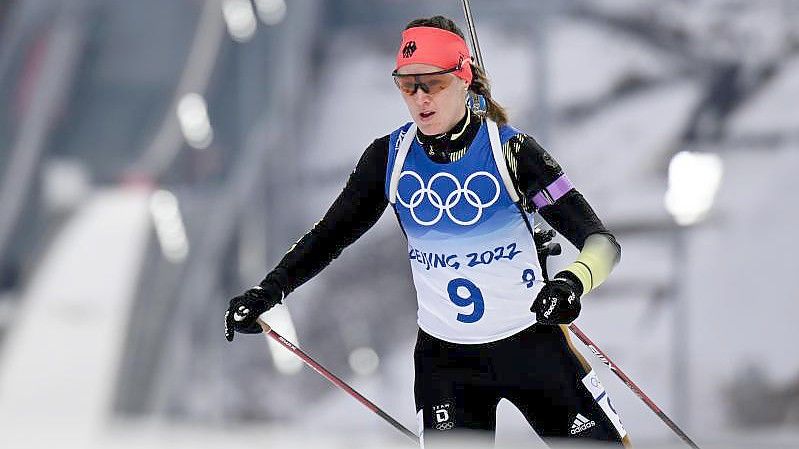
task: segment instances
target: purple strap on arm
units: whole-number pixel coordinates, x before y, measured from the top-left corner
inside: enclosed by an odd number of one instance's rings
[[[553,204],[560,198],[575,187],[564,173],[543,190],[537,193],[532,199],[535,206],[539,209],[547,205]]]

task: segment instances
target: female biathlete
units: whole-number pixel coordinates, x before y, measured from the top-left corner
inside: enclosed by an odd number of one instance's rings
[[[226,314],[226,338],[232,341],[235,333],[261,333],[256,318],[324,268],[375,223],[390,204],[408,241],[408,251],[418,302],[418,337],[415,349],[415,401],[426,446],[462,429],[494,432],[497,402],[504,397],[518,407],[535,431],[548,442],[558,438],[579,438],[627,445],[626,432],[593,370],[571,345],[565,326],[579,316],[581,297],[602,283],[620,258],[620,247],[557,163],[533,138],[508,125],[505,111],[492,99],[485,74],[472,60],[462,33],[452,20],[439,16],[411,21],[403,33],[392,76],[414,121],[375,141],[365,151],[344,188],[320,222],[302,237],[259,285],[232,299]],[[545,283],[538,260],[531,221],[535,211],[582,252],[572,264]],[[469,90],[485,99],[485,112],[466,107]]]

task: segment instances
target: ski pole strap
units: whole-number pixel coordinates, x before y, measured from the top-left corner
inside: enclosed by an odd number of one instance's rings
[[[574,188],[574,186],[565,173],[563,174],[546,187],[533,196],[532,200],[537,209],[539,209],[545,206],[553,204],[560,198]]]

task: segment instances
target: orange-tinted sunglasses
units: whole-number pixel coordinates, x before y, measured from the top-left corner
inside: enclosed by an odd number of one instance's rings
[[[435,94],[447,88],[457,77],[450,74],[460,68],[460,65],[455,67],[435,72],[415,74],[400,74],[395,69],[392,73],[395,83],[402,93],[408,96],[414,95],[419,89],[428,94]]]

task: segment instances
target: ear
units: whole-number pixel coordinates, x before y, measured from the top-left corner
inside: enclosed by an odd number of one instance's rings
[[[461,86],[460,84],[461,89],[466,96],[468,96],[469,83],[459,78],[457,78],[461,80]]]

